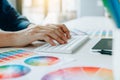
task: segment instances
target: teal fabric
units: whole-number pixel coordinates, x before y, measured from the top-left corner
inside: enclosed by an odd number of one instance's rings
[[[27,27],[30,23],[26,18],[22,16],[14,9],[12,5],[11,6],[7,0],[0,0],[0,29],[7,31],[17,31],[27,28]]]
[[[118,0],[102,0],[104,4],[104,5],[107,9],[112,17],[118,28],[120,28],[120,1]]]

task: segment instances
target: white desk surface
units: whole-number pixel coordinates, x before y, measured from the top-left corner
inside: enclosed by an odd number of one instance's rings
[[[91,39],[81,48],[73,54],[48,54],[51,55],[60,56],[66,58],[66,60],[69,58],[73,58],[73,60],[71,60],[65,63],[63,63],[63,65],[56,66],[52,67],[54,68],[48,67],[43,68],[31,67],[33,70],[33,72],[32,72],[26,76],[25,75],[24,79],[29,80],[40,80],[40,76],[37,76],[36,73],[41,75],[41,77],[45,74],[49,72],[50,71],[55,70],[59,68],[62,68],[70,66],[92,66],[101,67],[105,68],[112,69],[112,56],[99,54],[100,53],[93,53],[91,50],[92,47],[98,42],[99,38],[93,38]],[[83,17],[83,18],[70,21],[65,23],[69,28],[69,29],[73,29],[74,27],[76,28],[84,31],[86,29],[92,30],[93,29],[102,29],[100,28],[107,29],[113,29],[114,25],[115,26],[111,20],[107,18],[101,17]],[[33,46],[26,47],[23,49],[33,50],[31,49],[37,48],[35,47],[39,45],[37,44],[36,44]],[[0,52],[13,49],[15,48],[2,48],[1,47]],[[29,65],[27,65],[22,62],[19,64],[23,64],[27,66]],[[40,55],[42,55],[41,53]],[[21,78],[20,80],[22,80]],[[16,62],[17,64],[17,61]]]

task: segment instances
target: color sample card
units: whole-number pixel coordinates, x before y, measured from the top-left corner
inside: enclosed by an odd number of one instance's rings
[[[69,68],[61,69],[50,73],[46,75],[41,79],[43,80],[114,80],[113,77],[112,71],[108,69],[96,67],[71,67]]]
[[[73,29],[70,31],[72,36],[76,36],[85,35],[89,35],[85,32],[77,29]]]
[[[5,66],[0,66],[0,80],[6,80],[10,79],[17,78],[21,77],[29,73],[31,70],[27,67],[20,65],[3,65]]]
[[[33,57],[25,60],[24,62],[29,65],[34,66],[48,66],[53,65],[59,62],[59,58],[50,56],[36,56],[38,57]]]
[[[111,30],[92,30],[94,31],[88,30],[87,33],[88,33],[90,37],[95,37],[108,38],[112,38],[113,36],[113,31]]]
[[[113,36],[113,31],[111,30],[104,29],[100,29],[90,30],[82,31],[78,29],[73,29],[72,31],[71,29],[71,34],[75,36],[84,35],[89,35],[91,37],[95,37],[108,38],[112,38]]]
[[[0,53],[0,64],[8,62],[15,60],[22,59],[20,58],[25,58],[34,54],[34,53],[24,50],[10,50],[12,51],[8,51],[6,52]]]

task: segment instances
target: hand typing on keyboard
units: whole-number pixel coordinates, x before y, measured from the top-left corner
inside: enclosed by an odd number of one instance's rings
[[[78,48],[84,44],[85,42],[89,40],[89,37],[86,35],[79,36],[81,35],[77,36],[70,37],[72,38],[70,39],[69,39],[67,44],[62,44],[64,45],[57,44],[57,46],[51,46],[50,44],[46,43],[43,45],[35,49],[35,51],[40,52],[44,52],[57,53],[72,53]]]
[[[57,44],[53,41],[56,41],[60,44],[66,44],[68,40],[69,38],[70,40],[71,35],[70,37],[70,32],[64,24],[57,25],[51,24],[52,25],[47,25],[46,29],[43,29],[47,31],[43,32],[44,33],[43,37],[45,37],[43,39],[47,42],[51,44],[53,46],[54,46]]]
[[[54,41],[58,42],[59,44],[63,44],[67,43],[68,39],[70,39],[71,35],[70,37],[70,33],[66,26],[64,24],[54,25],[56,24],[51,24],[49,25],[44,26],[36,25],[28,25],[30,26],[26,29],[16,32],[17,33],[16,37],[17,37],[14,43],[18,43],[15,45],[20,46],[25,46],[32,43],[32,42],[36,41],[43,40],[49,43],[50,45],[55,46],[56,44]]]

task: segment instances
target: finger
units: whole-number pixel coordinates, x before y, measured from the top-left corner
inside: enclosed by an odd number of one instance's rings
[[[54,43],[53,39],[48,36],[46,36],[45,35],[44,40],[53,46],[56,46],[55,41]]]
[[[67,39],[65,35],[64,36],[64,32],[61,30],[62,29],[54,25],[52,25],[53,29],[53,30],[56,34],[58,36],[66,43],[67,43]]]
[[[53,25],[53,24],[50,25],[49,26],[48,28],[49,28],[49,30],[53,31],[53,34],[56,34],[59,38],[64,41],[64,43],[67,43],[67,39],[66,36],[64,35],[64,32],[61,30],[61,28],[58,27],[56,25]],[[55,40],[56,38],[54,38]],[[60,40],[59,40],[60,41]],[[61,43],[61,42],[60,43]],[[63,43],[62,43],[63,44]]]
[[[55,33],[66,43],[67,43],[67,39],[64,34],[65,33],[60,32],[62,31],[56,30],[55,29]]]
[[[66,38],[66,34],[60,27],[60,25],[50,24],[53,26],[55,26],[53,27],[58,29],[56,29],[61,35],[63,40],[67,41],[68,38]]]
[[[52,33],[54,32],[47,34],[53,39],[57,41],[58,43],[63,44],[65,43],[64,40],[63,40],[57,35],[55,34],[57,33]]]
[[[70,32],[67,27],[63,24],[57,26],[61,26],[60,27],[66,35],[67,38],[69,39],[71,37]]]
[[[66,34],[66,36],[69,40],[71,37],[70,32],[67,27],[63,24],[62,26],[61,24],[61,27]]]

